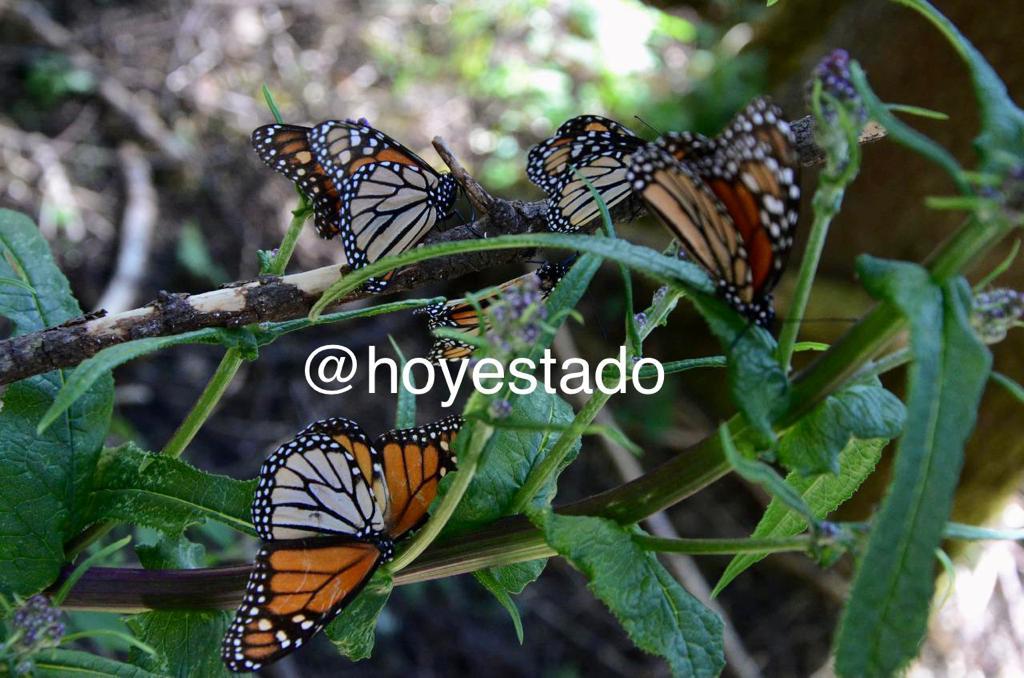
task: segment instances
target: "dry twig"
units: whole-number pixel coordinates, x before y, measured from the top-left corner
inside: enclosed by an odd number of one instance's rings
[[[84,318],[41,331],[0,341],[0,385],[59,368],[74,366],[106,347],[141,338],[172,335],[208,327],[237,327],[260,322],[289,320],[306,315],[319,297],[344,271],[337,266],[329,266],[283,277],[270,277],[236,283],[222,289],[195,295],[163,293],[156,300],[141,308],[93,319]],[[427,242],[435,243],[498,235],[545,231],[546,201],[526,203],[491,197],[465,171],[441,140],[438,149],[463,187],[486,207],[486,215],[472,223],[434,234]],[[433,281],[452,280],[462,276],[531,257],[531,250],[501,250],[458,255],[423,262],[396,272],[388,292],[405,291]],[[806,117],[794,122],[801,157],[814,158],[811,117]],[[636,214],[628,204],[621,210],[615,210],[615,216],[625,219]],[[341,300],[339,304],[369,296],[365,291],[358,291]],[[862,138],[862,143],[876,139],[876,132]]]
[[[136,301],[139,287],[145,275],[154,226],[157,218],[157,195],[152,183],[152,169],[141,150],[135,144],[125,143],[119,151],[126,188],[126,202],[122,223],[118,258],[113,276],[98,303],[99,308],[115,314],[129,309]]]

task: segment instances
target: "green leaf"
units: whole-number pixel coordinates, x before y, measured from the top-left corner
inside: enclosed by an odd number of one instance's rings
[[[129,443],[120,447],[104,449],[98,468],[92,495],[91,516],[94,521],[111,520],[152,527],[172,535],[181,534],[186,527],[207,519],[215,520],[247,534],[254,534],[249,514],[256,481],[242,481],[201,471],[178,459],[146,452]]]
[[[913,115],[931,120],[948,121],[951,117],[943,112],[912,105],[890,103],[886,105],[886,109],[894,113],[903,113],[909,115]]]
[[[68,676],[134,678],[161,678],[161,674],[153,673],[133,665],[109,659],[81,651],[64,649],[53,649],[37,654],[34,659],[35,667],[32,675],[39,678],[67,678]]]
[[[719,299],[706,296],[694,296],[694,302],[727,354],[727,370],[731,396],[733,401],[759,436],[758,442],[766,446],[771,444],[775,437],[772,423],[786,409],[790,394],[789,382],[775,355],[776,344],[771,335],[762,328],[752,324]]]
[[[813,513],[801,497],[776,471],[773,467],[753,457],[754,451],[750,450],[750,456],[739,451],[732,439],[727,423],[723,423],[719,429],[719,437],[722,449],[728,462],[737,473],[747,481],[761,485],[771,496],[802,516],[809,522],[814,522]]]
[[[526,586],[536,580],[543,571],[547,563],[546,557],[499,567],[488,568],[488,572],[504,590],[511,594],[518,595],[524,590]]]
[[[524,639],[524,630],[520,614],[509,592],[502,583],[496,578],[491,570],[484,569],[473,573],[476,580],[493,595],[508,613],[512,621],[518,642],[522,646]]]
[[[955,157],[946,149],[902,121],[889,111],[869,86],[865,73],[859,64],[855,62],[850,65],[851,80],[872,118],[885,128],[888,136],[943,168],[950,176],[961,193],[968,194],[972,192]]]
[[[547,455],[558,434],[532,430],[502,429],[500,420],[495,423],[496,430],[488,442],[473,480],[445,528],[444,535],[448,537],[482,527],[511,512],[514,497],[532,469]],[[574,414],[571,406],[557,395],[539,389],[528,397],[518,398],[507,421],[511,424],[518,422],[545,423],[564,428],[572,422]],[[535,498],[533,504],[537,509],[549,506],[556,490],[557,473],[545,485]],[[562,468],[575,458],[581,444],[577,438]]]
[[[368,582],[363,590],[350,604],[345,607],[338,617],[325,627],[325,633],[341,654],[354,661],[370,658],[372,653],[377,620],[388,600],[393,588],[393,580],[390,574],[384,570],[378,570]]]
[[[915,656],[926,629],[929,606],[934,590],[934,554],[940,543],[963,460],[963,446],[975,423],[978,403],[990,369],[991,355],[975,334],[969,322],[970,292],[964,280],[959,278],[938,287],[925,269],[913,264],[882,261],[863,255],[858,261],[859,274],[870,294],[898,308],[910,324],[910,346],[914,359],[909,368],[907,394],[907,424],[896,455],[890,489],[877,514],[865,552],[858,565],[851,594],[843,614],[837,641],[836,671],[843,676],[884,675],[895,673]]]
[[[109,374],[96,381],[74,406],[67,410],[44,435],[36,434],[37,424],[68,377],[67,370],[58,370],[9,385],[4,393],[0,421],[0,510],[0,587],[26,596],[47,587],[57,576],[64,559],[63,543],[82,527],[83,506],[101,446],[109,424],[113,401],[113,383]],[[82,313],[66,281],[53,260],[45,241],[28,217],[8,210],[0,210],[0,276],[20,281],[22,285],[0,285],[0,313],[11,321],[17,336],[69,321]]]
[[[827,398],[806,415],[781,438],[779,449],[779,459],[788,468],[806,475],[821,473],[839,473],[841,452],[852,438],[865,439],[881,438],[890,439],[899,435],[905,419],[905,409],[901,401],[874,380],[874,383],[854,384]]]
[[[1015,104],[1008,92],[1006,86],[980,53],[955,26],[932,5],[922,0],[897,0],[922,14],[947,38],[968,66],[979,107],[981,122],[981,131],[975,140],[975,145],[982,157],[984,170],[1001,165],[999,158],[1009,155],[1020,156],[1024,153],[1024,113]]]
[[[147,528],[139,528],[140,535],[135,544],[135,550],[141,564],[147,569],[193,569],[201,567],[205,564],[205,548],[202,544],[192,542],[183,535],[170,536],[158,531]]]
[[[723,668],[722,622],[716,615],[683,589],[662,566],[653,553],[645,551],[633,541],[631,530],[606,519],[580,516],[562,516],[548,511],[536,513],[533,518],[544,532],[548,543],[587,577],[590,589],[614,614],[638,648],[666,658],[674,676],[717,676]]]
[[[153,611],[137,615],[127,620],[127,624],[137,638],[156,650],[159,655],[155,658],[132,649],[133,661],[146,669],[181,678],[200,676],[212,678],[229,675],[220,658],[221,641],[232,618],[231,613],[226,611]]]
[[[448,255],[508,249],[541,248],[576,250],[628,266],[654,280],[667,284],[681,286],[693,294],[714,295],[714,287],[705,271],[696,264],[618,239],[602,238],[578,234],[532,233],[528,234],[505,235],[483,239],[456,241],[421,246],[397,255],[385,257],[365,267],[350,272],[327,289],[311,309],[309,317],[314,319],[336,300],[359,286],[366,280],[402,266]],[[582,261],[577,261],[574,271]]]
[[[839,455],[839,471],[837,475],[825,474],[809,477],[794,471],[786,477],[786,481],[801,497],[816,519],[823,520],[851,496],[874,469],[888,440],[859,440],[855,439],[850,441]],[[753,538],[785,537],[802,533],[809,527],[802,515],[790,509],[778,499],[773,499],[752,534]],[[731,561],[715,587],[711,595],[716,596],[741,573],[764,558],[766,555],[738,555]]]
[[[559,434],[547,432],[498,428],[488,442],[473,480],[443,531],[444,536],[460,534],[491,523],[498,518],[512,513],[517,493],[532,470],[548,455]],[[564,428],[573,421],[573,408],[557,395],[539,390],[529,396],[516,399],[513,412],[505,422],[546,423]],[[485,587],[494,594],[494,588],[501,587],[505,595],[495,594],[498,602],[508,609],[505,598],[510,594],[518,594],[543,571],[547,559],[539,559],[525,563],[488,569],[484,576],[493,587],[485,583]],[[538,508],[548,507],[555,494],[558,475],[577,455],[582,442],[577,438],[557,473],[552,475],[531,503]],[[514,617],[513,622],[518,627],[520,623]]]
[[[108,375],[113,368],[146,354],[174,346],[193,343],[217,344],[221,343],[216,334],[204,329],[173,336],[144,338],[105,348],[90,358],[84,361],[70,374],[51,405],[42,417],[37,427],[37,432],[42,433],[98,380]]]

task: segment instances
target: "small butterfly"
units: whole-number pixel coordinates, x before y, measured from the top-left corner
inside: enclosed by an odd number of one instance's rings
[[[371,442],[361,427],[350,419],[332,418],[313,423],[275,451],[262,465],[252,508],[253,525],[263,541],[242,602],[222,642],[222,659],[231,672],[254,671],[300,647],[336,617],[364,586],[377,568],[393,557],[395,542],[424,522],[441,478],[457,466],[452,446],[463,423],[461,416],[452,416],[421,427],[390,431]]]
[[[627,179],[635,192],[679,240],[687,255],[706,269],[716,281],[720,294],[738,311],[760,325],[767,326],[774,317],[771,293],[777,284],[793,244],[795,228],[799,217],[799,167],[793,134],[780,109],[764,97],[753,100],[720,135],[712,139],[689,133],[670,133],[642,147],[630,157]]]
[[[630,186],[625,176],[630,155],[646,143],[622,124],[597,115],[583,115],[571,119],[562,124],[553,136],[532,148],[528,157],[527,174],[531,181],[543,189],[548,195],[547,225],[550,230],[558,232],[574,232],[586,225],[599,214],[599,207],[586,184],[577,176],[577,172],[591,183],[609,209],[632,196]]]
[[[252,144],[263,163],[292,180],[313,205],[315,226],[322,238],[340,237],[350,267],[357,269],[388,255],[403,252],[417,245],[437,223],[451,215],[457,192],[456,182],[450,173],[439,174],[418,156],[397,141],[363,122],[329,120],[312,127],[278,124],[265,125],[252,132]],[[382,291],[386,286],[390,275],[368,281],[367,286],[371,291]]]

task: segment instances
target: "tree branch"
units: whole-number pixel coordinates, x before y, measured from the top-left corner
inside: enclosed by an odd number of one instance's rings
[[[48,329],[0,341],[0,385],[56,369],[74,366],[108,347],[136,339],[172,335],[209,327],[237,327],[261,322],[289,320],[306,315],[319,297],[347,269],[335,265],[281,277],[267,277],[235,283],[218,290],[191,295],[162,292],[156,300],[141,308],[107,316],[103,311]],[[498,235],[545,231],[546,202],[510,201],[490,196],[462,167],[440,137],[434,144],[471,200],[484,215],[477,221],[435,234],[426,242],[445,242]],[[466,254],[427,261],[395,273],[387,293],[402,292],[430,282],[456,278],[534,256],[529,250],[507,250]],[[792,123],[797,139],[797,149],[805,165],[817,164],[822,156],[813,139],[813,120],[808,116]],[[618,221],[637,216],[635,201],[628,201],[613,212]],[[340,300],[339,304],[370,296],[364,291],[358,291]],[[877,129],[862,136],[861,143],[880,139]]]

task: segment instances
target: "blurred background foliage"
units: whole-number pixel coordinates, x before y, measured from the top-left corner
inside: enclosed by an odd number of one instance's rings
[[[542,196],[524,177],[525,153],[566,118],[583,113],[609,114],[650,139],[666,129],[715,133],[753,94],[772,93],[794,119],[804,114],[803,84],[815,60],[837,46],[862,61],[882,98],[944,111],[950,121],[913,121],[964,160],[975,128],[973,106],[961,64],[936,34],[917,17],[884,0],[784,0],[769,10],[761,0],[530,0],[358,1],[278,0],[0,1],[0,205],[25,211],[39,222],[84,309],[93,309],[117,287],[125,309],[145,303],[162,290],[196,292],[258,273],[257,251],[277,244],[296,200],[292,186],[260,164],[247,142],[252,129],[271,120],[258,88],[269,85],[288,123],[363,116],[437,165],[429,140],[442,135],[473,174],[493,193],[530,201]],[[638,652],[570,568],[557,562],[518,599],[526,627],[526,647],[518,646],[506,614],[467,577],[400,588],[382,617],[374,659],[354,665],[343,662],[323,639],[266,675],[665,675],[662,663]],[[359,351],[394,334],[407,355],[422,355],[431,341],[421,321],[408,315],[383,317],[295,334],[264,349],[259,361],[244,366],[217,412],[185,454],[201,468],[251,478],[268,452],[312,419],[341,414],[359,420],[374,434],[393,422],[394,400],[356,396],[318,397],[305,384],[300,367],[311,349],[332,341]],[[883,142],[866,150],[863,170],[832,233],[809,311],[807,338],[829,341],[868,305],[851,272],[856,253],[919,260],[958,222],[958,215],[925,210],[923,197],[950,193],[949,179],[906,150]],[[850,563],[823,573],[801,557],[780,554],[743,575],[719,600],[736,633],[727,648],[730,676],[828,675],[827,654]],[[1003,544],[962,553],[954,595],[938,614],[916,675],[1024,675],[1023,549]],[[116,430],[119,437],[158,450],[188,410],[220,357],[220,348],[186,346],[119,368]],[[1020,493],[1024,446],[1019,406],[998,389],[990,389],[967,457],[956,519],[1024,527]],[[615,400],[608,412],[646,452],[638,464],[648,468],[707,435],[731,408],[719,376],[694,371],[669,380],[657,396]],[[936,1],[995,66],[1020,101],[1024,77],[1015,22],[1020,0]],[[730,477],[668,512],[669,524],[682,536],[744,536],[754,525],[767,500],[757,489]],[[621,281],[613,267],[601,273],[581,307],[584,323],[559,340],[558,350],[600,360],[621,342]],[[635,463],[590,439],[560,485],[565,500],[615,486]],[[683,307],[649,345],[654,357],[675,359],[715,353],[717,348],[693,313]],[[206,552],[191,554],[199,565],[239,562],[251,557],[256,543],[214,525],[189,531]],[[290,270],[310,269],[340,260],[340,249],[306,230]],[[719,575],[727,558],[671,559],[672,570],[691,588]],[[514,266],[418,291],[453,296],[521,274]],[[996,369],[1024,380],[1024,344],[1014,335],[996,349]],[[661,228],[643,221],[619,227],[626,238],[658,248],[668,241]],[[861,518],[878,500],[885,468],[846,508],[844,518]],[[74,625],[122,625],[116,615],[76,612]],[[420,397],[421,421],[441,414],[438,399]],[[152,208],[149,223],[130,217],[133,200]],[[1024,288],[1019,264],[1000,283]],[[776,296],[785,319],[789,279]],[[654,291],[645,281],[638,281],[638,304]],[[813,190],[815,171],[804,174],[805,196]],[[125,262],[134,262],[136,275],[117,276]]]

